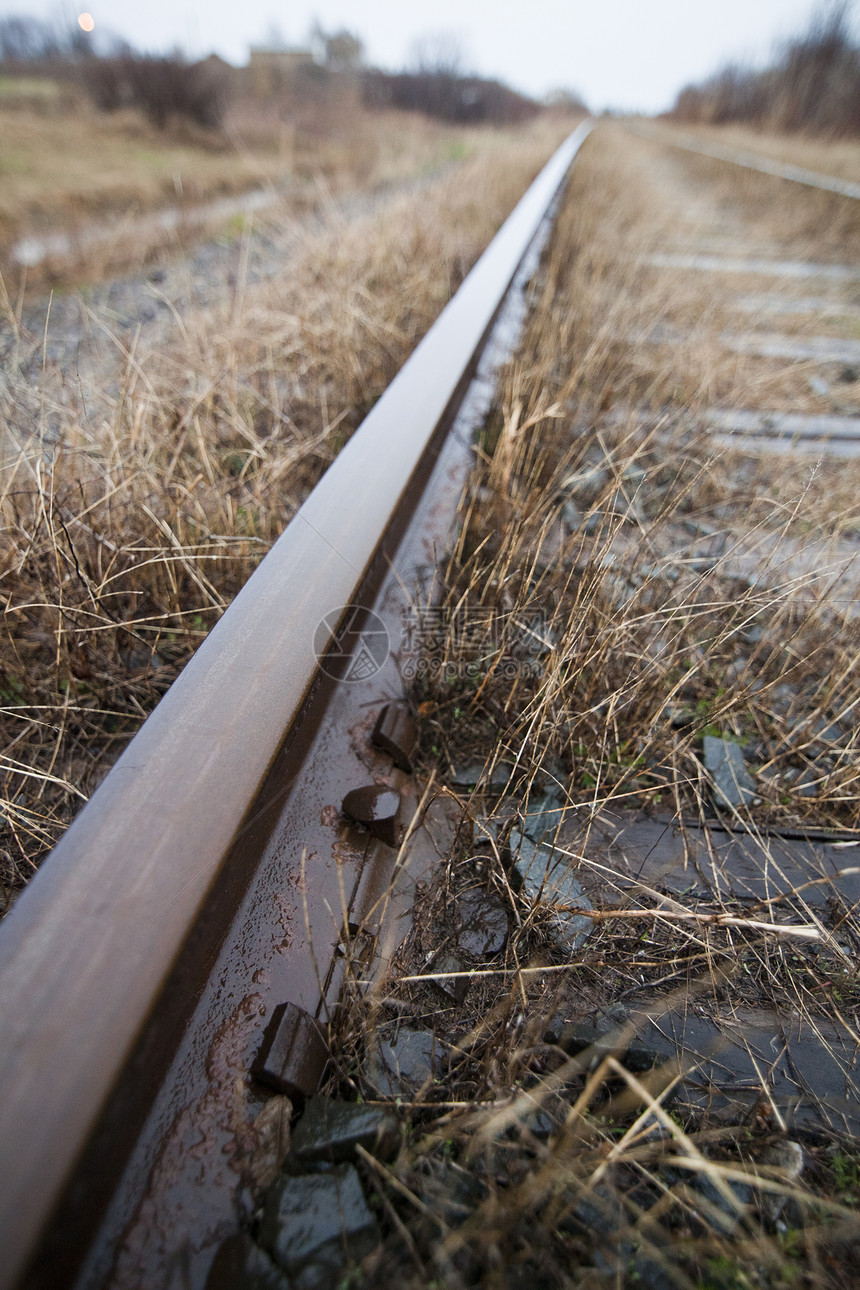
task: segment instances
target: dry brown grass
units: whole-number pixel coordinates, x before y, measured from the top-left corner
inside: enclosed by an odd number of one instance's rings
[[[683,899],[649,888],[623,897],[621,875],[607,866],[594,876],[578,843],[567,854],[601,914],[589,940],[573,955],[552,940],[553,911],[518,894],[508,865],[507,830],[526,800],[553,785],[569,818],[585,826],[608,809],[638,808],[703,821],[712,811],[712,792],[702,762],[702,733],[725,735],[747,745],[760,801],[730,813],[729,822],[768,850],[766,826],[860,828],[860,687],[855,570],[840,589],[816,566],[799,574],[790,564],[802,544],[857,532],[858,463],[776,459],[717,450],[696,424],[695,413],[720,391],[742,406],[761,406],[778,380],[710,348],[631,345],[625,337],[672,306],[678,321],[711,312],[712,279],[693,287],[636,264],[675,233],[676,206],[660,185],[648,184],[635,145],[605,129],[592,137],[577,164],[522,345],[501,383],[444,572],[444,604],[415,685],[425,766],[449,792],[455,769],[473,760],[510,769],[507,801],[476,791],[462,805],[482,832],[452,855],[382,983],[367,997],[359,990],[338,1021],[338,1089],[378,1098],[367,1076],[366,1049],[399,1026],[430,1028],[451,1053],[440,1074],[417,1093],[404,1149],[391,1167],[364,1161],[389,1235],[365,1283],[454,1286],[676,1286],[710,1290],[845,1286],[856,1275],[860,1154],[855,1140],[827,1127],[786,1129],[770,1090],[770,1071],[751,1065],[748,1110],[704,1108],[682,1094],[677,1060],[646,1073],[623,1057],[650,1020],[672,1010],[744,1025],[745,1008],[772,1009],[786,1029],[796,1021],[828,1047],[832,1024],[856,1037],[860,925],[838,897],[824,910],[799,891],[760,907],[728,897]],[[476,970],[463,1005],[442,999],[429,960],[458,891],[492,889],[507,903],[511,935],[504,953]],[[558,1015],[586,1021],[614,1003],[625,1009],[608,1039],[572,1046],[559,1037]],[[802,1142],[802,1175],[778,1152],[787,1139]],[[841,735],[829,749],[820,743],[821,726],[838,723]],[[580,519],[560,526],[564,504],[573,502]],[[536,1110],[548,1112],[554,1127],[536,1132]],[[810,795],[797,782],[805,769],[816,770]],[[853,1106],[857,1093],[850,1061],[844,1072]],[[744,570],[737,567],[739,547],[752,554]]]
[[[501,382],[444,574],[448,610],[427,676],[416,685],[425,769],[450,782],[452,766],[472,756],[515,764],[518,801],[546,782],[562,787],[566,810],[583,821],[609,806],[705,813],[711,800],[699,742],[707,728],[753,743],[758,804],[732,821],[756,834],[765,822],[857,827],[860,817],[856,619],[817,575],[762,569],[755,545],[781,538],[852,538],[858,525],[857,464],[770,461],[713,450],[693,414],[716,397],[758,407],[801,376],[723,355],[702,320],[721,316],[709,283],[694,287],[639,263],[668,242],[666,192],[648,179],[635,144],[608,130],[586,144],[539,280],[541,289],[520,350]],[[860,1173],[857,1144],[829,1130],[804,1133],[802,1178],[768,1154],[784,1137],[761,1074],[761,1097],[748,1117],[725,1121],[673,1097],[679,1071],[671,1064],[649,1077],[597,1046],[573,1050],[553,1028],[558,1012],[580,1018],[623,999],[635,1015],[607,1041],[620,1058],[647,1019],[673,1006],[733,1017],[745,1004],[770,1005],[816,1029],[856,1017],[858,931],[853,910],[815,910],[796,892],[783,909],[704,899],[694,908],[647,891],[625,906],[607,905],[584,950],[567,956],[552,943],[552,911],[513,890],[502,828],[450,857],[385,981],[368,997],[359,986],[337,1017],[338,1089],[375,1097],[364,1073],[365,1044],[395,1019],[432,1027],[454,1048],[451,1066],[414,1099],[404,1149],[391,1166],[362,1160],[388,1237],[364,1285],[696,1286],[697,1290],[846,1286],[854,1272]],[[366,406],[382,388],[550,147],[529,133],[373,217],[292,240],[286,280],[254,287],[239,276],[232,299],[181,318],[155,342],[119,336],[113,385],[71,386],[48,366],[37,388],[13,377],[3,413],[27,408],[44,435],[10,455],[3,486],[6,881],[18,885],[260,556]],[[455,893],[474,885],[495,890],[509,910],[509,942],[458,1009],[440,997],[425,958]],[[658,315],[698,333],[675,347],[629,342]],[[22,335],[16,360],[39,368],[40,337]],[[807,763],[827,769],[808,797],[796,782]],[[838,748],[820,748],[818,721],[840,724]],[[493,804],[475,793],[463,808],[485,825]],[[737,545],[751,549],[758,581],[736,570]],[[761,928],[774,917],[812,935],[805,940]],[[564,502],[574,502],[584,522],[558,529]],[[536,1108],[555,1117],[550,1136],[534,1133]]]
[[[136,111],[101,114],[77,99],[60,100],[60,111],[6,105],[0,94],[0,267],[10,287],[89,280],[140,264],[165,250],[165,232],[140,218],[166,206],[187,212],[188,229],[178,228],[173,238],[179,246],[199,233],[200,209],[217,198],[266,187],[280,191],[282,208],[297,216],[320,203],[320,186],[337,197],[419,175],[480,147],[481,132],[458,130],[413,114],[366,111],[360,103],[322,104],[285,119],[283,112],[252,100],[237,100],[218,131],[176,124],[159,132]],[[17,240],[53,231],[68,233],[77,245],[72,255],[56,255],[24,274],[12,253]],[[111,233],[101,248],[86,248],[87,236],[99,231]],[[208,225],[219,225],[216,213]]]
[[[819,191],[702,156],[688,155],[691,174],[700,176],[728,212],[739,200],[744,208],[745,223],[751,242],[778,239],[784,250],[803,258],[843,259],[847,263],[856,263],[860,252],[860,203],[823,190]],[[679,130],[672,126],[660,125],[667,138],[700,137],[740,151],[748,151],[827,175],[857,182],[860,177],[860,143],[811,139],[800,136],[780,136],[734,127],[696,126],[694,130]]]
[[[860,147],[856,140],[837,139],[799,134],[789,135],[737,125],[708,125],[700,123],[686,129],[665,123],[667,133],[691,134],[742,151],[748,151],[765,157],[854,182],[860,181]]]
[[[391,199],[375,211],[348,219],[332,204],[321,227],[269,222],[264,232],[284,249],[280,275],[255,285],[245,280],[250,231],[237,261],[234,288],[208,307],[187,308],[139,335],[123,332],[81,300],[85,342],[72,370],[44,358],[51,318],[45,317],[45,334],[22,332],[7,301],[7,359],[1,409],[6,430],[0,497],[4,613],[0,655],[4,822],[4,890],[20,886],[289,520],[323,470],[401,365],[554,146],[562,127],[552,121],[520,133],[484,134],[479,153],[443,177]]]
[[[637,185],[625,154],[629,145],[604,135],[579,166],[544,275],[544,293],[506,380],[464,512],[461,535],[447,571],[451,602],[486,618],[510,617],[510,648],[529,648],[514,624],[541,615],[552,643],[538,678],[507,684],[499,656],[483,667],[477,696],[467,695],[462,731],[440,720],[427,739],[444,739],[451,763],[487,719],[503,735],[507,753],[537,766],[543,758],[562,758],[575,780],[580,768],[608,788],[635,779],[622,753],[651,766],[655,781],[641,800],[666,792],[667,783],[697,785],[696,740],[709,724],[780,746],[792,721],[839,717],[851,726],[858,701],[854,612],[856,572],[839,584],[819,552],[813,568],[799,574],[800,547],[858,531],[858,463],[715,451],[696,427],[695,412],[708,403],[773,408],[768,395],[794,377],[784,364],[767,363],[766,379],[750,380],[750,363],[697,345],[694,320],[712,313],[711,283],[685,284],[675,302],[677,326],[694,330],[677,346],[632,345],[623,339],[662,313],[678,276],[635,267],[636,260],[655,245],[653,191]],[[852,742],[830,782],[830,823],[858,824],[860,801]],[[555,531],[566,498],[590,521],[558,542]],[[682,733],[667,733],[667,710],[677,704],[698,718]],[[780,717],[768,700],[785,683],[798,693],[789,715]],[[805,806],[792,796],[790,810],[817,815],[828,805],[818,795]],[[444,648],[456,651],[456,622]],[[769,804],[777,817],[784,805],[776,794]],[[755,648],[745,644],[754,626]],[[445,694],[445,712],[457,697]]]

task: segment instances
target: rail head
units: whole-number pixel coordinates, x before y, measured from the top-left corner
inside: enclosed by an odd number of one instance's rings
[[[0,928],[0,1081],[0,1152],[7,1183],[0,1200],[1,1287],[13,1286],[25,1270],[104,1106],[247,817],[247,813],[319,673],[313,630],[335,607],[350,604],[434,436],[467,378],[503,297],[592,124],[585,121],[550,159],[428,333],[59,843]]]

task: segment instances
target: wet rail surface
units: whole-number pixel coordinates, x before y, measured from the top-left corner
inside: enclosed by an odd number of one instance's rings
[[[552,157],[438,320],[16,904],[0,935],[2,1029],[0,1135],[4,1179],[0,1208],[0,1286],[155,1284],[176,1275],[180,1284],[202,1285],[213,1245],[235,1208],[241,1132],[257,1107],[249,1071],[298,1094],[313,1092],[325,1061],[325,1024],[340,987],[338,951],[344,925],[361,926],[382,889],[414,880],[429,859],[400,845],[411,809],[407,738],[392,707],[402,695],[403,623],[416,599],[432,595],[432,575],[452,527],[471,452],[472,431],[487,410],[495,367],[514,345],[525,305],[523,290],[550,230],[554,203],[591,124],[585,122]],[[345,795],[357,792],[353,814],[372,829],[351,826],[340,809]],[[399,808],[368,800],[371,787]]]
[[[525,307],[525,289],[550,230],[557,197],[590,124],[573,134],[542,172],[462,287],[0,927],[0,1015],[2,1019],[0,1139],[4,1181],[0,1207],[0,1287],[203,1286],[216,1248],[242,1205],[242,1152],[268,1087],[303,1097],[315,1089],[326,1060],[326,1026],[343,982],[343,930],[369,938],[371,960],[384,958],[373,907],[384,891],[406,911],[413,887],[444,852],[445,819],[409,837],[409,819],[430,816],[409,773],[410,726],[400,705],[411,645],[403,629],[415,607],[432,599],[434,574],[448,542],[473,450],[472,441],[492,398],[495,370],[516,344]],[[835,453],[860,441],[856,417],[806,417],[710,408],[702,417],[716,436],[797,449],[803,441]],[[677,254],[653,258],[652,266],[704,273],[853,280],[854,267]]]

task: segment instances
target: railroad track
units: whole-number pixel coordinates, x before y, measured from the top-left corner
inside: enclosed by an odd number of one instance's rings
[[[515,342],[524,307],[522,292],[548,234],[558,193],[591,125],[583,124],[547,164],[446,309],[68,832],[4,923],[0,946],[2,1032],[0,1142],[5,1175],[0,1222],[1,1286],[95,1284],[115,1271],[116,1247],[135,1213],[146,1207],[167,1248],[192,1231],[197,1252],[230,1221],[238,1178],[228,1160],[236,1128],[236,1090],[256,1061],[264,1079],[299,1096],[313,1092],[326,1061],[325,1025],[340,985],[338,954],[345,922],[360,927],[391,878],[409,809],[409,729],[396,719],[403,686],[397,669],[398,637],[409,597],[421,597],[447,539],[470,458],[471,430],[488,406],[493,368]],[[352,791],[354,819],[371,822],[376,838],[359,828],[343,834],[339,806]],[[372,747],[372,730],[388,705],[388,722]],[[390,783],[375,801],[367,785]]]
[[[386,960],[418,885],[449,850],[459,817],[431,792],[419,795],[410,772],[415,732],[404,703],[403,661],[411,649],[402,629],[433,596],[438,561],[446,547],[472,457],[472,437],[490,405],[494,371],[515,345],[525,308],[524,290],[551,229],[557,197],[591,124],[576,131],[546,166],[444,312],[32,882],[0,929],[0,1020],[2,1024],[0,1143],[6,1177],[0,1214],[0,1288],[151,1284],[204,1286],[213,1254],[242,1204],[242,1135],[265,1103],[266,1089],[300,1100],[315,1092],[328,1060],[327,1029],[346,973],[345,943],[362,948],[362,975],[369,979]],[[786,420],[775,425],[712,413],[713,426],[727,436],[853,439],[857,428]]]

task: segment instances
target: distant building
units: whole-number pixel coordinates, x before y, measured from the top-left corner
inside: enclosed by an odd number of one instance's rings
[[[216,74],[220,74],[226,77],[235,75],[237,68],[216,53],[211,53],[205,58],[201,60],[198,65],[205,68]]]
[[[275,94],[292,84],[299,69],[315,62],[312,50],[304,48],[263,47],[259,46],[250,48],[247,72],[250,89],[256,95],[263,97]]]

